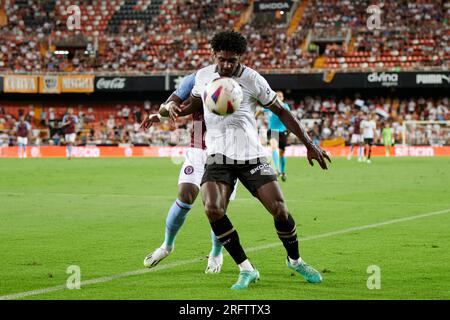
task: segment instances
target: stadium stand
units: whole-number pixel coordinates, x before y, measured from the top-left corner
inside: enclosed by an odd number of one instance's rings
[[[361,70],[402,70],[419,69],[448,70],[450,66],[449,24],[450,1],[384,1],[381,8],[383,14],[380,29],[371,31],[366,28],[368,0],[310,0],[294,1],[290,14],[277,12],[272,20],[257,19],[263,14],[253,11],[254,1],[222,0],[218,1],[204,0],[82,0],[76,2],[81,10],[80,30],[67,30],[68,7],[73,3],[68,0],[1,0],[0,5],[0,73],[91,72],[98,74],[138,74],[187,73],[207,65],[210,61],[209,39],[218,30],[236,28],[245,35],[250,46],[243,62],[261,72],[307,72],[330,68],[338,71]],[[142,117],[158,107],[145,108],[145,103],[124,105],[103,105],[91,104],[75,105],[76,114],[81,118],[79,143],[110,144],[126,143],[141,144],[170,144],[190,126],[186,119],[177,123],[178,130],[171,134],[161,131],[170,124],[166,123],[154,127],[148,137],[137,131],[138,119],[133,113],[126,119],[122,116],[123,108],[138,109]],[[327,99],[319,97],[307,97],[290,102],[298,119],[312,119],[312,134],[320,140],[341,136],[347,143],[352,129],[350,123],[354,99]],[[0,102],[0,132],[4,144],[14,144],[12,128],[21,113],[28,116],[42,144],[58,144],[58,122],[66,111],[67,105],[43,104],[27,105]],[[366,107],[371,111],[384,110],[398,127],[406,120],[449,120],[449,98],[426,97],[401,100],[386,95],[374,100],[366,100]],[[69,54],[56,54],[67,47]],[[266,125],[260,121],[260,128]]]
[[[107,145],[127,143],[137,145],[186,145],[190,142],[186,138],[191,127],[192,123],[189,118],[180,118],[176,124],[177,131],[167,132],[171,125],[168,121],[156,125],[147,133],[139,131],[140,119],[158,110],[159,105],[147,102],[143,104],[119,104],[115,105],[91,104],[71,105],[80,119],[78,144],[88,144]],[[350,135],[353,129],[351,120],[355,113],[355,98],[336,99],[309,96],[299,100],[288,101],[291,105],[295,115],[299,120],[306,119],[305,123],[317,140],[341,138],[348,144],[350,140]],[[430,97],[403,99],[388,97],[380,97],[375,99],[367,99],[363,107],[365,111],[379,114],[378,120],[380,124],[387,120],[383,115],[387,113],[395,131],[397,143],[401,141],[402,121],[413,120],[450,121],[450,106],[448,97],[434,98]],[[62,135],[59,129],[59,124],[67,110],[67,105],[60,105],[54,104],[50,106],[34,105],[20,105],[12,103],[0,106],[0,132],[9,136],[7,144],[14,145],[14,125],[21,114],[31,123],[36,132],[40,144],[55,144],[53,137]],[[267,124],[263,121],[258,121],[259,130],[265,132]],[[296,143],[295,137],[291,135],[292,143]]]
[[[244,12],[251,12],[252,1],[225,0],[221,1],[145,0],[80,1],[81,15],[81,30],[68,31],[66,27],[68,0],[37,1],[33,0],[15,0],[6,8],[7,24],[0,30],[0,71],[18,72],[29,71],[32,66],[34,71],[53,71],[155,73],[169,70],[186,71],[195,69],[209,63],[210,54],[208,40],[215,30],[238,28],[249,38],[250,50],[244,63],[261,70],[282,69],[286,70],[320,68],[340,69],[369,68],[388,68],[449,67],[450,55],[449,39],[450,31],[448,24],[450,7],[449,2],[435,1],[385,1],[382,6],[383,17],[380,30],[366,30],[368,0],[346,1],[299,1],[300,14],[294,15],[296,19],[262,25],[255,23],[256,19],[240,19]],[[85,54],[84,50],[73,53],[69,57],[54,55],[59,41],[78,37],[92,45],[92,54]]]

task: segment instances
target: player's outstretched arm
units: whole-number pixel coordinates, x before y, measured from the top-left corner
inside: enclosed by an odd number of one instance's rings
[[[311,139],[304,128],[299,122],[292,114],[290,111],[285,109],[276,98],[273,103],[266,108],[270,109],[274,114],[276,114],[289,131],[296,135],[305,146],[307,149],[307,157],[310,164],[312,166],[314,165],[313,160],[315,160],[318,162],[322,169],[327,169],[327,165],[325,159],[331,163],[331,160],[325,150],[324,150],[318,146],[314,145]]]
[[[150,114],[147,118],[143,120],[140,126],[141,129],[147,129],[151,127],[153,123],[161,122],[161,118],[163,117],[167,118],[168,116],[173,122],[180,116],[185,116],[189,115],[193,113],[203,106],[200,99],[200,104],[193,104],[191,99],[191,97],[182,102],[180,98],[173,93],[166,102],[162,104],[159,110],[158,114]]]

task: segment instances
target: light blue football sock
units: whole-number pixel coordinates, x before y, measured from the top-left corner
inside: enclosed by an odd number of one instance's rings
[[[71,157],[72,153],[72,145],[68,145],[67,148],[67,156],[70,157]]]
[[[170,209],[167,216],[166,220],[166,224],[165,237],[164,244],[168,247],[173,247],[174,242],[177,234],[184,222],[187,214],[192,207],[192,205],[184,203],[177,199],[173,204]]]
[[[272,150],[272,160],[275,167],[278,171],[280,171],[280,167],[279,154],[278,150],[274,150],[273,152]]]
[[[214,257],[215,257],[219,256],[222,252],[223,250],[223,246],[221,243],[217,238],[213,231],[211,229],[212,250],[211,248],[211,252]]]
[[[286,158],[287,157],[284,156],[280,157],[280,161],[281,173],[285,173],[286,163]]]

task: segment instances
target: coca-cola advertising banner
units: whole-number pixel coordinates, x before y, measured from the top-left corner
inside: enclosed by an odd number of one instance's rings
[[[125,92],[160,91],[166,91],[170,89],[166,84],[166,76],[140,76],[132,77],[128,76],[124,77],[118,76],[107,76],[103,77],[95,77],[95,91],[100,92],[119,92],[123,91]]]

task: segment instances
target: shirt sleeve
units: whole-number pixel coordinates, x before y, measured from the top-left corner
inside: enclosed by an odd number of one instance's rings
[[[258,102],[264,107],[267,107],[273,103],[277,97],[275,92],[273,91],[268,83],[264,77],[257,73],[255,79],[255,97]]]
[[[202,95],[201,89],[202,89],[198,79],[199,76],[198,73],[195,76],[194,85],[191,92],[191,95],[196,98],[201,98],[201,93]]]
[[[173,93],[175,95],[179,97],[183,101],[189,98],[191,91],[194,87],[195,81],[195,73],[193,73],[183,78],[179,86]]]

